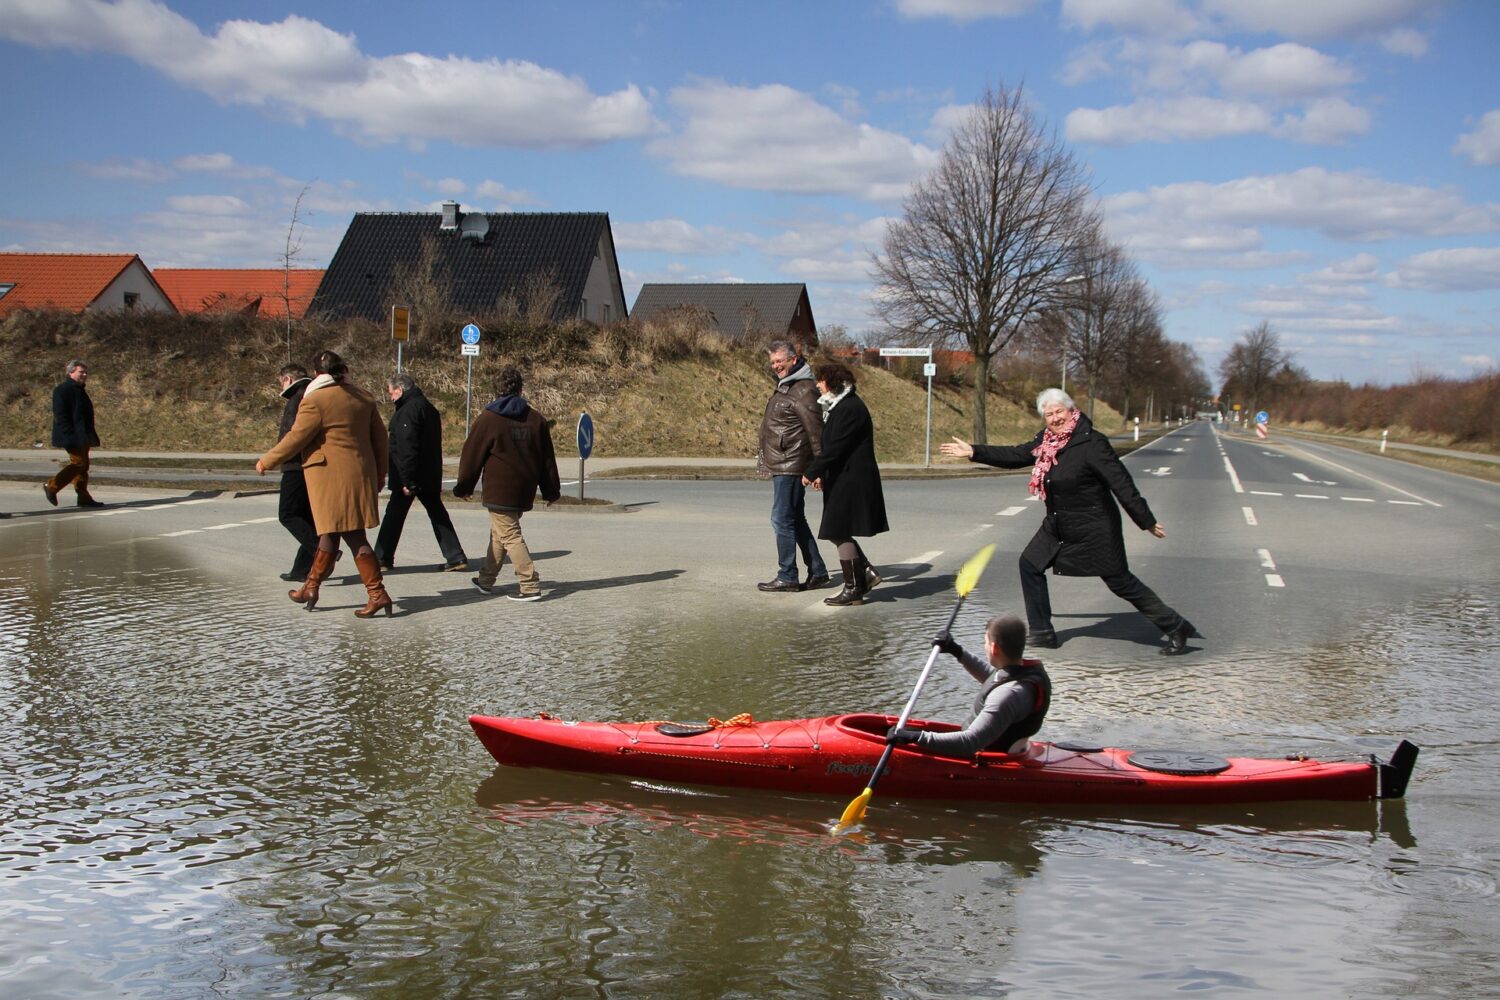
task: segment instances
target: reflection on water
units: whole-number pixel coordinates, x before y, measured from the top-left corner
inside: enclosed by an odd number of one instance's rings
[[[796,621],[779,629],[729,608],[710,622],[615,601],[581,627],[568,608],[543,602],[494,626],[445,630],[293,613],[265,599],[261,582],[230,579],[144,546],[115,546],[89,558],[49,559],[44,536],[16,533],[19,555],[0,565],[0,916],[0,995],[20,997],[379,996],[1156,996],[1178,991],[1251,991],[1301,996],[1480,995],[1497,992],[1496,795],[1493,725],[1500,702],[1489,679],[1500,594],[1468,586],[1370,616],[1340,648],[1229,662],[1075,665],[1059,650],[1053,736],[1237,752],[1387,753],[1401,735],[1425,745],[1408,802],[1100,812],[874,800],[865,826],[847,837],[827,833],[846,802],[495,767],[465,725],[468,713],[564,712],[572,717],[788,717],[900,706],[945,608],[941,597],[894,606],[880,629],[855,616],[817,619],[818,649]],[[973,697],[970,681],[953,670],[934,673],[921,712],[959,718]],[[965,608],[959,634],[977,634],[990,609]]]

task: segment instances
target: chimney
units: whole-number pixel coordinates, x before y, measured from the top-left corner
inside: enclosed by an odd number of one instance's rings
[[[454,201],[445,201],[442,205],[442,217],[440,227],[440,231],[453,231],[459,229],[459,204]]]

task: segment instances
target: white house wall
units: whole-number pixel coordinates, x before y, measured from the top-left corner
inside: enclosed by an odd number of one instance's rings
[[[623,299],[617,290],[620,286],[619,275],[613,273],[616,259],[610,237],[606,226],[587,277],[584,288],[583,297],[587,304],[584,318],[595,323],[618,322],[626,318],[626,308]],[[604,313],[604,305],[609,305],[608,317]]]
[[[87,307],[88,311],[120,310],[125,308],[125,295],[132,292],[138,296],[134,309],[140,311],[174,312],[175,308],[160,291],[141,262],[137,260],[132,262]]]

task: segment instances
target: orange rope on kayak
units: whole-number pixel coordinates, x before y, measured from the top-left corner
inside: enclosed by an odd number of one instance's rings
[[[727,720],[722,720],[712,717],[707,718],[707,723],[714,728],[741,727],[753,726],[755,723],[751,713],[740,713]]]

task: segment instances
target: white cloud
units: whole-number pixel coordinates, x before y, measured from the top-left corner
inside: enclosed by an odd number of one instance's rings
[[[1395,270],[1386,276],[1386,282],[1390,287],[1431,291],[1483,291],[1500,289],[1500,248],[1464,247],[1432,250],[1409,257],[1397,264]]]
[[[1393,183],[1363,173],[1334,171],[1312,167],[1288,173],[1248,177],[1222,183],[1182,182],[1111,197],[1104,202],[1112,226],[1129,230],[1197,232],[1227,226],[1275,226],[1314,230],[1334,240],[1361,241],[1390,239],[1402,236],[1440,236],[1500,231],[1500,205],[1469,203],[1458,190]]]
[[[1379,260],[1374,254],[1360,253],[1334,262],[1323,268],[1300,276],[1298,280],[1306,286],[1318,288],[1340,287],[1344,294],[1348,294],[1348,287],[1379,280]]]
[[[1500,165],[1500,109],[1485,112],[1474,130],[1461,136],[1453,149],[1454,153],[1466,156],[1471,164],[1478,166],[1491,166]]]
[[[663,219],[643,222],[614,222],[612,227],[617,249],[629,251],[700,255],[724,255],[737,251],[740,240],[721,229],[700,227],[680,219]]]
[[[167,198],[167,205],[172,211],[199,215],[222,216],[244,215],[250,207],[240,198],[232,195],[180,195]]]
[[[459,178],[441,178],[433,182],[433,188],[439,193],[451,198],[455,198],[464,194],[468,189],[467,183]]]
[[[155,0],[31,0],[13,5],[0,22],[0,36],[24,44],[101,50],[126,56],[225,103],[249,104],[298,122],[321,117],[360,140],[375,142],[444,140],[469,146],[575,147],[646,135],[656,128],[647,98],[633,85],[607,95],[594,95],[583,80],[526,61],[426,56],[417,52],[376,58],[360,52],[356,39],[294,14],[274,24],[242,20],[225,21],[212,36],[204,35],[195,24]]]
[[[1189,48],[1204,50],[1199,54],[1211,67],[1220,84],[1231,93],[1257,94],[1286,99],[1327,93],[1356,82],[1359,76],[1352,68],[1335,58],[1299,44],[1284,43],[1243,53],[1214,42],[1193,43]]]
[[[110,159],[98,164],[78,164],[78,170],[86,176],[104,180],[128,180],[146,182],[162,182],[173,178],[176,174],[169,165],[143,158],[132,158],[128,159]]]
[[[1221,18],[1231,26],[1252,31],[1277,34],[1284,37],[1317,40],[1358,37],[1391,30],[1434,9],[1433,0],[1205,0],[1202,7],[1205,13]]]
[[[1165,37],[1183,37],[1200,32],[1204,27],[1197,14],[1187,6],[1172,0],[1063,0],[1061,12],[1064,23],[1088,31],[1100,28]]]
[[[1205,97],[1190,96],[1164,99],[1143,99],[1130,104],[1100,109],[1080,108],[1068,113],[1063,130],[1070,141],[1118,145],[1144,141],[1201,140],[1270,131],[1274,123],[1272,115],[1258,104]]]
[[[1462,356],[1460,360],[1462,364],[1475,371],[1493,371],[1498,366],[1495,357],[1487,354],[1471,354]]]
[[[1381,37],[1380,44],[1388,53],[1417,58],[1427,55],[1429,47],[1429,40],[1425,34],[1415,29],[1407,28],[1399,28],[1388,32]]]
[[[874,200],[899,199],[913,181],[936,165],[940,153],[897,134],[848,120],[803,93],[782,85],[743,88],[711,80],[673,89],[668,99],[684,118],[680,131],[650,143],[649,152],[667,159],[675,172],[735,187],[801,193],[844,194]]]
[[[1330,97],[1310,102],[1300,114],[1292,113],[1285,115],[1272,133],[1279,136],[1316,144],[1334,144],[1342,142],[1351,137],[1368,133],[1373,118],[1367,109],[1353,105],[1341,97]]]
[[[526,206],[538,204],[538,199],[529,192],[510,188],[501,182],[487,179],[474,186],[474,196],[502,210],[508,210],[515,206]]]
[[[910,19],[945,18],[961,23],[967,23],[982,19],[1015,17],[1028,13],[1035,6],[1036,0],[895,0],[895,8],[903,16]]]
[[[824,258],[792,258],[782,263],[777,269],[779,273],[799,281],[822,281],[844,283],[869,283],[872,279],[872,265],[869,258],[864,256],[836,256]]]

